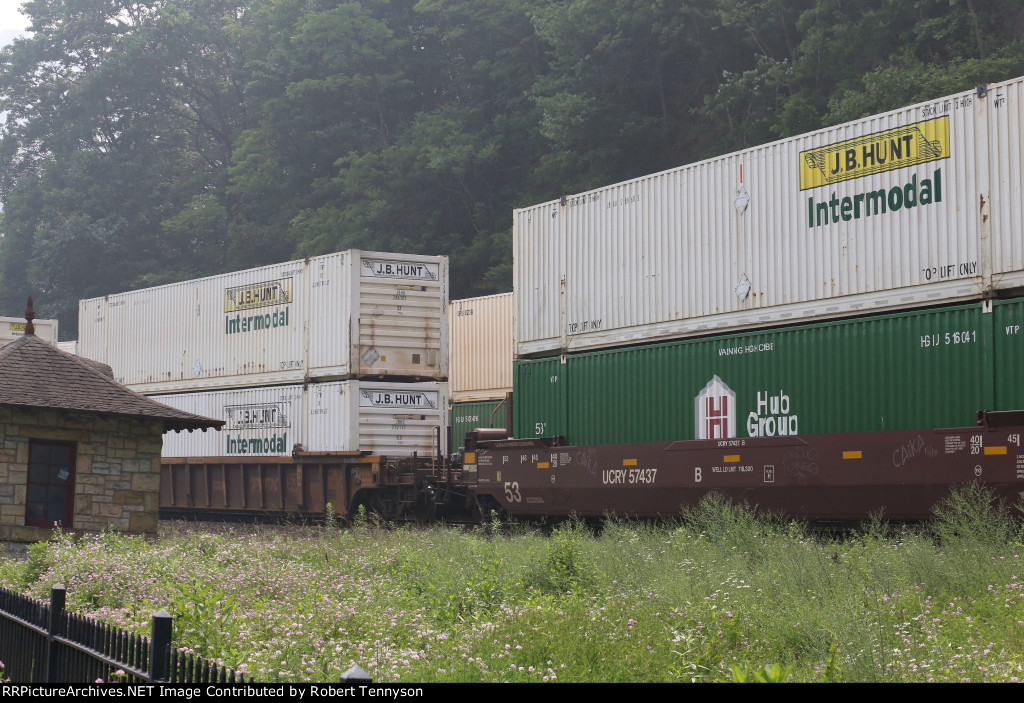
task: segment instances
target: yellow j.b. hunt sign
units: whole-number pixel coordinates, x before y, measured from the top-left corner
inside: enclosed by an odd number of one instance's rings
[[[949,118],[945,116],[836,143],[820,148],[800,152],[800,189],[804,190],[949,157],[950,153]]]
[[[228,313],[243,310],[247,310],[262,307],[287,304],[293,302],[291,277],[275,280],[225,288],[225,303],[224,312]]]

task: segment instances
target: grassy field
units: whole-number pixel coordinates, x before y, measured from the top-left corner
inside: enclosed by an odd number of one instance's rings
[[[45,598],[52,583],[66,584],[69,608],[144,633],[155,610],[165,608],[175,616],[176,643],[245,670],[258,681],[332,681],[356,663],[381,682],[619,682],[768,680],[811,681],[1017,681],[1024,678],[1024,581],[1021,576],[1022,533],[1017,510],[990,506],[984,493],[972,488],[949,500],[928,527],[893,529],[876,519],[860,533],[833,538],[812,534],[800,524],[762,518],[713,498],[670,525],[609,520],[598,534],[573,520],[546,531],[494,522],[475,530],[446,527],[385,529],[364,518],[347,527],[168,526],[158,541],[108,534],[77,540],[61,535],[31,548],[28,560],[0,562],[1,584]]]

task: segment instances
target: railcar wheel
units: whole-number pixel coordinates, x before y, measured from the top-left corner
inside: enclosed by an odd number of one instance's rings
[[[499,520],[504,520],[506,513],[503,507],[494,499],[490,496],[486,495],[481,495],[476,498],[471,507],[471,512],[473,521],[479,524],[490,523],[493,516],[497,516]]]
[[[419,523],[428,523],[434,520],[437,512],[435,503],[423,495],[423,499],[418,501],[412,509],[413,518]]]
[[[382,518],[387,521],[395,521],[401,519],[404,507],[396,494],[390,491],[382,491],[378,493],[375,508]]]

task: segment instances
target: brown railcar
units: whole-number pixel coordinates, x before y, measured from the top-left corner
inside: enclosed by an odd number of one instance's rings
[[[706,494],[714,491],[762,510],[815,521],[857,521],[876,513],[893,520],[915,521],[929,519],[932,507],[956,486],[973,482],[986,483],[1000,497],[1016,501],[1024,489],[1024,411],[980,412],[976,426],[961,428],[872,432],[588,446],[559,446],[558,440],[514,440],[480,441],[465,454],[465,472],[476,479],[472,489],[479,502],[517,516],[560,515],[599,516],[608,513],[639,517],[667,517],[679,515],[681,508],[694,505]]]
[[[449,462],[433,457],[389,457],[350,452],[296,452],[290,457],[252,457],[242,460],[235,457],[163,458],[162,463],[160,495],[161,517],[218,518],[324,518],[330,504],[332,513],[342,516],[354,514],[361,505],[389,520],[411,518],[429,519],[450,505],[463,509],[472,502],[462,487],[459,470]]]
[[[387,519],[478,519],[494,510],[521,517],[616,514],[635,517],[672,517],[713,491],[763,510],[809,520],[847,522],[881,514],[887,519],[913,521],[929,519],[932,507],[956,486],[978,481],[992,488],[996,496],[1016,501],[1024,490],[1024,411],[980,412],[974,427],[566,447],[559,439],[495,439],[493,432],[470,432],[461,458],[421,457],[392,458],[349,453],[296,453],[290,458],[226,458],[164,459],[161,489],[161,513],[165,516],[215,517],[324,516],[329,502],[336,514],[349,516],[363,506]]]

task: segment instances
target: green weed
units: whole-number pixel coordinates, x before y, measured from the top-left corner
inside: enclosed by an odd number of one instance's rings
[[[246,667],[248,676],[267,681],[334,681],[355,663],[381,682],[710,681],[1014,681],[1024,678],[1024,586],[1021,575],[1022,535],[1010,512],[968,486],[941,510],[933,525],[910,529],[890,526],[880,516],[853,536],[818,535],[799,523],[770,519],[720,498],[710,498],[673,523],[609,520],[597,535],[579,520],[568,520],[547,533],[491,521],[477,531],[440,526],[383,529],[364,508],[347,528],[170,525],[158,542],[107,534],[73,540],[65,537],[31,547],[26,561],[0,565],[0,580],[43,599],[56,581],[68,586],[68,608],[145,634],[153,611],[164,607],[175,614],[175,641],[199,654]]]

